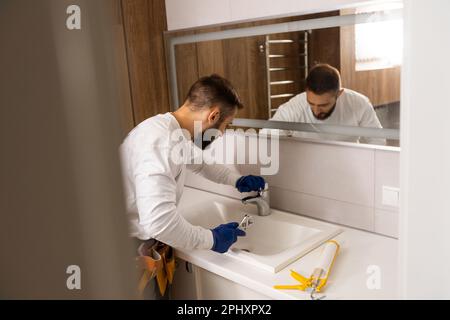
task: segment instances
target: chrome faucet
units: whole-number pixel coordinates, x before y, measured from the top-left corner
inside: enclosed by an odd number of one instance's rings
[[[242,199],[242,203],[245,204],[254,203],[257,207],[258,215],[261,216],[266,216],[270,215],[271,211],[270,206],[270,200],[269,195],[268,184],[266,183],[264,190],[260,190],[256,196],[252,196],[246,197]]]

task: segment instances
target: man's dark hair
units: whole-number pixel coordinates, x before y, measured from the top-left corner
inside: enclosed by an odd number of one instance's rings
[[[242,109],[243,105],[236,91],[230,82],[226,79],[216,74],[211,74],[213,75],[203,77],[194,83],[188,92],[187,99],[190,105],[196,108],[209,108],[216,105],[219,106],[221,113],[220,120],[222,121],[227,117],[233,114],[236,109]]]
[[[306,80],[306,90],[311,91],[316,94],[319,95],[330,92],[333,93],[337,93],[341,88],[341,79],[339,71],[335,68],[327,64],[318,64],[313,67],[310,70]]]

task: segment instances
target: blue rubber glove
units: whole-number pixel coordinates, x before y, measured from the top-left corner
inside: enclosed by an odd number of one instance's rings
[[[247,192],[263,190],[265,187],[265,179],[259,176],[247,175],[249,176],[243,176],[237,180],[236,184],[236,188],[237,188],[239,192]]]
[[[214,244],[211,250],[221,253],[226,253],[231,246],[237,241],[237,236],[244,236],[247,234],[242,230],[238,228],[239,224],[236,222],[230,222],[232,223],[223,224],[211,230],[213,234]]]

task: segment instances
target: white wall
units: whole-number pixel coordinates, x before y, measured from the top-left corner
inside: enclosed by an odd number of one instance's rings
[[[401,202],[401,231],[400,236],[402,257],[401,261],[402,287],[404,298],[450,299],[450,127],[448,123],[450,118],[450,105],[448,95],[450,91],[450,20],[448,16],[450,9],[450,0],[432,0],[428,1],[406,0],[405,5],[405,59],[402,77],[403,83],[401,125],[402,130],[401,183],[403,194]]]
[[[356,3],[363,4],[375,1],[349,0],[279,0],[275,1],[271,0],[166,0],[166,6],[168,30],[182,29],[215,24],[219,24],[268,17],[303,14],[340,9],[353,5]]]

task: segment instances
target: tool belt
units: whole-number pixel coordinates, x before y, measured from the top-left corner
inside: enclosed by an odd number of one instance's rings
[[[175,270],[175,263],[174,250],[170,246],[156,240],[152,239],[141,243],[138,249],[138,255],[136,258],[136,266],[141,274],[138,286],[138,293],[142,296],[145,289],[149,282],[156,278],[156,280],[161,296],[164,296],[168,284],[172,284]]]

